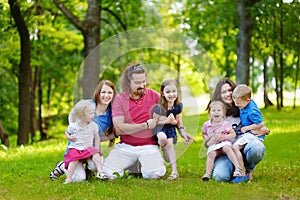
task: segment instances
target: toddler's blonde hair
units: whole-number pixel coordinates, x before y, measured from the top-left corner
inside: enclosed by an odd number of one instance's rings
[[[234,99],[238,99],[245,100],[249,98],[250,100],[251,96],[251,93],[252,91],[250,87],[245,84],[239,84],[234,90],[232,94],[232,98]]]
[[[84,100],[82,100],[77,103],[76,104],[73,109],[73,113],[76,119],[82,119],[85,114],[87,109],[92,109],[93,111],[94,107],[93,104],[91,102]]]

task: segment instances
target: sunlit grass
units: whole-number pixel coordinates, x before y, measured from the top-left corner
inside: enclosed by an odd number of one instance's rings
[[[6,149],[0,148],[0,183],[1,187],[0,192],[1,199],[254,199],[300,199],[300,190],[299,185],[300,179],[299,175],[300,123],[299,118],[300,108],[294,110],[290,107],[283,108],[280,112],[276,112],[276,108],[271,107],[267,109],[261,109],[265,123],[271,130],[271,134],[265,139],[266,152],[263,161],[259,163],[254,174],[254,180],[250,183],[234,184],[214,182],[202,182],[200,177],[203,175],[205,168],[205,158],[200,159],[198,155],[203,142],[200,135],[202,123],[208,119],[207,113],[204,113],[199,116],[190,116],[184,117],[184,122],[187,129],[196,139],[197,142],[187,146],[183,145],[179,139],[176,149],[178,153],[178,168],[181,178],[177,181],[171,182],[165,179],[159,180],[146,180],[127,177],[113,181],[104,182],[93,179],[85,182],[67,185],[63,185],[65,175],[56,181],[49,181],[49,174],[55,165],[57,161],[62,160],[67,142],[60,131],[48,141],[39,142],[29,146]],[[105,156],[110,150],[105,142],[102,146]],[[170,165],[167,165],[167,175],[170,175]]]

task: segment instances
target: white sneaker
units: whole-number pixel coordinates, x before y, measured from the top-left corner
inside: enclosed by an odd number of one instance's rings
[[[72,180],[70,179],[66,179],[64,183],[65,184],[73,183],[72,182]]]

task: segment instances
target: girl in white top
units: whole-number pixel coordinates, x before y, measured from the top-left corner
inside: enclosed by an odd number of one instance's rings
[[[73,109],[73,113],[76,117],[76,121],[74,123],[70,123],[65,133],[66,136],[70,143],[68,151],[64,158],[65,168],[68,169],[68,173],[66,179],[64,183],[67,184],[72,182],[72,176],[77,165],[80,160],[85,159],[91,157],[96,166],[98,172],[96,177],[103,180],[107,180],[108,178],[102,169],[102,159],[103,153],[99,150],[100,144],[100,137],[98,133],[98,125],[93,121],[94,115],[94,105],[88,101],[82,100],[77,103]]]

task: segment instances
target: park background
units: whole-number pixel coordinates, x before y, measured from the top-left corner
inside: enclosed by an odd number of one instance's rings
[[[1,166],[1,196],[5,199],[16,199],[33,198],[46,199],[95,198],[99,197],[116,199],[184,198],[190,199],[205,198],[213,199],[218,198],[230,199],[251,198],[252,193],[258,199],[299,199],[299,128],[299,84],[300,28],[299,1],[265,0],[242,0],[232,1],[226,0],[210,1],[140,0],[114,1],[103,0],[41,1],[0,0],[1,33],[0,38],[0,122],[1,144],[0,150]],[[160,82],[166,78],[174,78],[180,83],[184,110],[183,116],[186,127],[198,142],[189,146],[177,145],[181,179],[175,183],[160,181],[133,180],[129,178],[105,184],[95,181],[67,186],[62,186],[62,179],[57,182],[49,182],[49,173],[57,161],[61,160],[66,143],[63,134],[67,124],[67,116],[75,102],[81,98],[90,98],[98,79],[110,79],[117,85],[121,71],[132,61],[142,61],[149,72],[149,87],[158,90]],[[205,109],[217,81],[223,77],[229,77],[238,83],[245,83],[253,88],[254,98],[262,109],[266,125],[272,130],[266,141],[267,154],[264,160],[258,166],[257,172],[258,177],[250,184],[233,185],[211,182],[205,185],[199,180],[204,170],[204,159],[199,158],[199,152],[202,148],[201,125],[208,117]],[[107,155],[109,150],[104,143],[103,148]],[[156,190],[150,195],[148,190]],[[115,196],[111,196],[114,190]]]

